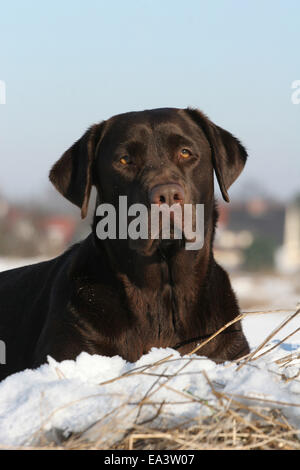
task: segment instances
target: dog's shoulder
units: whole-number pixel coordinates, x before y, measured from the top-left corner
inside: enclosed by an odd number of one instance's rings
[[[0,272],[0,306],[4,307],[7,303],[15,305],[17,303],[22,305],[22,296],[26,302],[31,302],[41,297],[48,300],[51,292],[57,293],[68,290],[74,284],[81,280],[87,281],[87,280],[102,277],[104,280],[107,273],[107,268],[104,273],[104,257],[97,251],[91,235],[84,240],[72,246],[62,254],[52,259],[37,263]]]
[[[78,244],[72,247],[72,255],[69,260],[68,273],[68,277],[71,283],[75,281],[92,279],[99,281],[107,275],[109,270],[109,265],[107,262],[106,256],[95,242],[93,234],[90,234],[87,238]]]

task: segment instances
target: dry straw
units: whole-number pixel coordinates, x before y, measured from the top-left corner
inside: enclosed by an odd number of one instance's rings
[[[46,438],[43,427],[34,436],[37,446],[18,447],[18,449],[42,449],[65,450],[80,449],[84,450],[101,449],[108,449],[180,450],[266,450],[270,449],[289,450],[300,449],[299,430],[294,428],[284,414],[285,406],[298,408],[300,403],[275,402],[267,399],[227,394],[215,388],[205,371],[202,372],[212,392],[216,398],[216,404],[213,406],[191,394],[173,389],[169,383],[173,377],[180,374],[190,362],[202,359],[191,355],[201,352],[201,348],[232,324],[250,315],[266,315],[277,311],[256,311],[242,314],[227,324],[189,353],[190,358],[179,359],[183,364],[175,374],[168,374],[167,365],[175,360],[171,354],[159,361],[134,369],[127,373],[105,382],[100,383],[99,386],[122,380],[133,375],[152,375],[156,378],[147,392],[138,403],[127,402],[113,410],[84,432],[65,439],[61,436],[56,436],[56,443]],[[165,425],[162,417],[159,427],[155,424],[167,402],[155,402],[155,395],[162,386],[178,394],[178,405],[184,399],[188,402],[199,401],[211,411],[208,416],[200,415],[172,427]],[[246,365],[255,365],[256,360],[272,351],[300,329],[299,327],[274,346],[264,349],[275,335],[300,313],[299,307],[266,337],[266,338],[256,349],[246,356],[227,365],[236,368],[237,372]],[[283,369],[280,377],[283,382],[294,380],[299,382],[299,373],[292,377],[285,374],[285,369],[296,359],[300,359],[300,352],[289,354],[275,361]],[[140,419],[142,408],[150,405],[155,411],[152,417],[142,422]],[[135,422],[130,430],[126,430],[126,420],[132,412],[136,417]],[[115,435],[114,444],[106,445],[103,437],[114,431]],[[162,373],[156,373],[157,366],[166,365]],[[58,377],[63,378],[61,371],[57,369]],[[50,420],[53,413],[45,420],[44,425]],[[171,404],[176,406],[176,401]],[[253,402],[253,406],[248,405]]]

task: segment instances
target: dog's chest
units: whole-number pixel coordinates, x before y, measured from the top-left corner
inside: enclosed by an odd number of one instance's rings
[[[89,353],[107,354],[108,349],[103,349],[103,344],[112,344],[109,355],[120,355],[127,360],[134,361],[154,347],[173,347],[190,335],[189,326],[185,319],[191,319],[195,306],[191,300],[191,296],[187,295],[177,286],[171,286],[168,282],[158,289],[141,289],[130,283],[126,282],[121,285],[109,286],[90,285],[81,286],[77,291],[73,311],[76,322],[76,328],[83,338],[85,343],[89,345]]]
[[[158,289],[139,289],[133,286],[126,288],[126,300],[128,308],[134,320],[134,328],[142,344],[143,354],[153,347],[168,347],[173,346],[179,342],[186,329],[184,318],[190,318],[194,308],[179,288],[172,286],[168,283],[166,283]],[[186,315],[189,309],[190,316]]]

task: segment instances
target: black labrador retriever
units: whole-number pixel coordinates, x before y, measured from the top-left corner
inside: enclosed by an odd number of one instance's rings
[[[204,244],[199,250],[186,250],[184,239],[150,239],[112,238],[100,239],[97,235],[97,221],[102,219],[95,214],[92,233],[83,241],[53,260],[0,273],[0,338],[6,345],[6,365],[0,364],[0,378],[27,368],[34,368],[45,362],[48,354],[57,360],[74,359],[81,351],[108,356],[119,355],[129,361],[135,361],[153,347],[172,347],[186,354],[239,314],[239,308],[227,274],[214,260],[212,249],[215,227],[218,215],[214,197],[214,171],[224,199],[229,202],[227,190],[243,169],[247,156],[245,149],[233,135],[213,123],[201,112],[195,109],[162,108],[118,115],[93,126],[59,159],[50,172],[50,180],[62,195],[81,208],[82,217],[86,217],[91,188],[93,184],[97,189],[97,204],[108,203],[117,208],[119,195],[127,196],[128,204],[141,203],[146,205],[163,203],[204,204]],[[219,362],[237,359],[250,351],[238,320],[199,350],[200,354]]]

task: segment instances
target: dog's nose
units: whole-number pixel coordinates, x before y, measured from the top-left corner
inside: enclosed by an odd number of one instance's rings
[[[156,204],[160,205],[164,203],[168,204],[170,206],[176,203],[183,204],[185,195],[183,187],[181,185],[174,183],[169,183],[167,184],[160,184],[153,187],[149,192],[149,198],[150,204]]]

